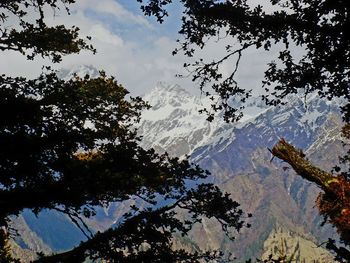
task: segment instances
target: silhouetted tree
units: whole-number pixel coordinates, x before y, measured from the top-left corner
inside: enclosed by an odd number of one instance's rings
[[[272,0],[264,2],[271,5],[275,11],[266,11],[265,6],[252,7],[247,0],[178,0],[138,0],[142,5],[142,9],[146,15],[154,15],[160,23],[168,15],[166,6],[172,2],[181,3],[184,7],[180,33],[184,39],[180,41],[180,46],[174,53],[181,51],[190,58],[197,50],[205,48],[210,39],[220,42],[223,38],[226,44],[231,39],[231,44],[226,45],[224,56],[213,61],[207,62],[201,59],[193,63],[186,63],[185,67],[189,69],[194,81],[198,81],[200,90],[210,97],[213,92],[219,95],[220,101],[214,101],[211,110],[206,110],[210,121],[213,117],[213,111],[224,110],[225,121],[235,121],[242,116],[241,111],[245,101],[250,96],[251,91],[239,86],[235,78],[241,58],[248,49],[253,48],[269,51],[273,48],[279,50],[277,58],[268,64],[262,86],[265,95],[261,97],[267,104],[276,105],[286,102],[287,95],[298,93],[300,95],[316,94],[320,97],[329,100],[340,98],[344,122],[350,123],[350,86],[349,82],[350,70],[350,2],[345,0]],[[271,153],[290,164],[299,175],[321,187],[324,192],[317,201],[320,211],[337,228],[345,245],[349,245],[350,214],[349,210],[350,192],[350,172],[336,167],[336,174],[328,174],[309,163],[300,152],[282,139],[273,149]],[[327,247],[336,252],[338,259],[350,262],[350,252],[346,247],[338,248],[331,239]],[[232,62],[232,71],[225,77],[219,69],[227,61]],[[229,103],[232,98],[243,101],[241,108],[236,108]],[[343,133],[349,139],[349,126],[345,125]],[[341,159],[349,166],[349,154]],[[296,48],[304,51],[301,55],[294,52]],[[212,89],[206,90],[209,85]]]
[[[88,239],[72,250],[52,256],[42,255],[38,262],[82,262],[88,259],[105,259],[111,262],[196,262],[222,258],[221,251],[186,251],[172,248],[174,232],[185,236],[193,225],[204,217],[217,219],[225,233],[241,229],[244,225],[239,204],[211,184],[199,184],[189,190],[185,182],[205,178],[208,173],[186,161],[157,154],[152,150],[145,150],[138,145],[139,140],[133,125],[139,121],[140,111],[148,106],[139,98],[124,98],[129,92],[114,79],[101,72],[98,78],[76,76],[67,81],[58,78],[55,72],[46,69],[37,79],[30,79],[0,75],[0,262],[18,262],[10,256],[8,241],[8,217],[20,214],[23,209],[29,209],[37,213],[44,208],[64,212],[85,233]],[[17,51],[32,59],[38,55],[51,58],[53,62],[60,62],[62,55],[79,52],[82,48],[94,51],[93,47],[80,38],[78,27],[67,28],[63,25],[50,27],[45,24],[45,8],[50,7],[57,11],[61,6],[67,9],[74,0],[10,0],[0,2],[0,49]],[[96,206],[107,206],[112,202],[128,200],[137,197],[146,204],[144,210],[134,206],[119,224],[103,233],[91,233],[81,217],[94,216]],[[26,21],[27,13],[35,10],[39,17],[33,22]],[[185,220],[176,215],[179,210],[185,210],[192,220]],[[9,28],[7,22],[9,18],[18,20],[18,28]],[[163,205],[157,203],[160,199]]]
[[[279,55],[268,66],[263,83],[264,88],[268,94],[263,99],[270,104],[276,105],[284,100],[288,94],[301,92],[306,95],[313,92],[326,99],[343,98],[348,102],[350,98],[349,85],[350,64],[349,60],[350,52],[349,22],[350,2],[345,0],[270,0],[265,2],[274,7],[275,11],[267,12],[262,5],[251,7],[248,0],[166,0],[136,0],[142,3],[142,9],[146,15],[155,15],[160,23],[167,15],[167,5],[173,2],[182,4],[184,8],[180,33],[184,39],[180,41],[180,46],[175,52],[182,51],[186,55],[190,57],[194,55],[196,50],[204,48],[211,38],[219,43],[224,40],[226,44],[231,36],[232,44],[226,45],[226,55],[213,61],[207,62],[202,59],[194,63],[184,64],[192,73],[193,81],[198,81],[200,89],[208,95],[213,92],[204,89],[207,85],[211,86],[213,91],[221,97],[220,108],[217,103],[213,104],[213,110],[224,109],[226,121],[235,120],[241,116],[241,109],[232,107],[229,102],[232,97],[245,101],[250,95],[251,91],[239,86],[235,77],[241,58],[249,48],[262,49],[269,51],[272,47],[280,49]],[[232,65],[232,72],[226,77],[220,71],[220,66],[226,61],[230,61]],[[293,55],[293,47],[299,47],[305,51],[302,55]],[[349,102],[343,108],[345,118],[349,122]]]

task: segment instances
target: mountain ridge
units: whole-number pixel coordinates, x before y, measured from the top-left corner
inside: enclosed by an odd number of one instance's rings
[[[325,102],[315,97],[308,100],[305,108],[305,101],[295,96],[287,106],[268,107],[258,98],[251,98],[247,101],[246,116],[238,123],[224,123],[219,111],[212,122],[207,122],[205,114],[199,114],[198,110],[211,105],[208,98],[198,98],[179,86],[161,83],[143,98],[155,107],[143,113],[141,121],[137,127],[142,138],[141,145],[146,148],[154,148],[159,152],[167,152],[172,156],[182,156],[191,155],[191,161],[211,171],[212,175],[208,180],[216,183],[225,191],[230,193],[232,197],[240,202],[244,211],[252,212],[255,217],[251,223],[255,232],[253,236],[247,229],[237,236],[237,241],[233,245],[223,236],[219,234],[220,230],[209,221],[195,227],[187,243],[194,247],[219,248],[228,252],[237,251],[236,257],[247,259],[262,255],[265,249],[264,244],[277,226],[283,226],[288,231],[292,231],[303,237],[311,237],[316,242],[333,235],[334,231],[328,226],[322,229],[317,226],[322,221],[313,205],[319,190],[293,173],[290,169],[285,171],[281,168],[285,165],[275,160],[271,162],[271,156],[267,150],[282,136],[304,150],[316,164],[321,164],[323,168],[330,169],[341,149],[339,131],[341,123],[336,102]],[[115,223],[128,208],[127,204],[113,204],[107,209],[101,209],[95,219],[89,220],[89,225],[94,229],[102,231]],[[40,234],[40,230],[33,230],[36,234]],[[330,156],[325,162],[323,156]],[[47,235],[54,235],[54,231]]]
[[[253,222],[253,228],[260,225],[256,231],[256,236],[252,238],[246,233],[238,236],[236,243],[241,245],[226,245],[224,237],[219,237],[219,241],[213,242],[213,249],[217,247],[219,243],[227,249],[234,251],[241,251],[244,246],[249,252],[236,254],[241,258],[255,258],[263,248],[264,242],[277,225],[284,225],[287,230],[295,230],[301,236],[311,236],[316,240],[321,240],[329,235],[334,236],[334,232],[330,226],[320,228],[318,224],[322,221],[313,205],[319,190],[293,173],[290,169],[284,173],[283,165],[276,160],[271,164],[271,156],[267,149],[272,147],[281,136],[312,155],[316,154],[325,145],[331,141],[341,146],[339,133],[341,125],[338,107],[335,102],[326,102],[314,96],[307,101],[307,107],[302,99],[295,96],[289,100],[290,104],[286,106],[267,107],[256,107],[253,101],[260,103],[256,98],[251,99],[250,110],[254,107],[259,108],[262,112],[252,112],[251,117],[234,124],[226,124],[220,120],[202,125],[201,121],[187,126],[188,114],[194,114],[197,104],[190,110],[186,107],[186,111],[178,111],[182,106],[180,102],[173,108],[173,112],[168,112],[167,117],[153,121],[150,117],[142,121],[140,125],[143,138],[142,144],[146,147],[153,147],[163,152],[168,151],[172,156],[191,154],[191,160],[212,173],[211,180],[219,185],[225,191],[231,193],[232,197],[242,204],[243,210],[254,213],[260,220]],[[193,138],[198,133],[211,134],[206,138],[199,137],[192,142],[186,139],[186,147],[181,148],[177,147],[185,142],[183,138]],[[335,158],[327,160],[328,168],[335,163]],[[314,158],[325,167],[325,162],[318,156]],[[167,139],[166,135],[170,132],[163,127],[171,128],[172,136]],[[212,235],[208,233],[208,240],[217,240]],[[203,234],[196,234],[202,237],[196,242],[203,243]],[[341,147],[336,147],[334,154],[341,151]],[[154,101],[160,95],[153,94]],[[303,218],[304,213],[311,223]],[[166,96],[164,89],[161,96]],[[205,229],[216,229],[212,226]],[[204,121],[206,116],[201,115]],[[189,128],[186,132],[183,127]],[[260,223],[263,219],[267,222]],[[151,108],[149,115],[153,112]]]

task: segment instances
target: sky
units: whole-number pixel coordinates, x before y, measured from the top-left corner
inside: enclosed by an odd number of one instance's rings
[[[169,84],[178,84],[193,93],[197,91],[196,84],[192,82],[190,77],[184,78],[175,77],[179,74],[188,75],[182,65],[189,60],[182,55],[172,56],[172,52],[178,45],[175,40],[181,37],[178,33],[180,27],[181,7],[175,4],[169,6],[169,16],[162,25],[157,23],[154,18],[144,17],[139,8],[139,3],[135,0],[78,0],[76,4],[70,6],[70,16],[64,10],[54,13],[48,9],[46,19],[48,25],[61,24],[68,26],[78,26],[81,31],[81,36],[92,36],[92,42],[98,53],[94,56],[91,52],[83,51],[79,54],[65,56],[60,64],[53,66],[57,69],[74,67],[80,65],[91,65],[100,70],[103,69],[107,74],[112,75],[134,95],[143,95],[156,86],[159,81],[165,82]],[[248,50],[244,57],[237,77],[242,87],[257,90],[261,86],[261,82],[266,65],[276,54],[272,52],[268,53],[258,50]],[[34,78],[40,74],[42,66],[51,64],[48,60],[37,58],[33,61],[26,60],[24,56],[11,51],[0,54],[0,72],[15,76],[19,75]],[[212,42],[208,43],[207,48],[196,55],[209,61],[224,54],[225,41],[218,43]],[[224,74],[230,72],[234,64],[226,63],[222,69]],[[266,2],[266,0],[253,0],[259,2]],[[33,17],[38,14],[32,13]],[[13,24],[8,26],[17,26]]]

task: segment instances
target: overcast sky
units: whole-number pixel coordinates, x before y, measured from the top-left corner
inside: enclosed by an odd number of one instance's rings
[[[135,0],[78,0],[76,4],[71,6],[71,16],[64,11],[54,14],[49,10],[47,17],[48,24],[64,24],[68,26],[76,25],[80,28],[82,36],[93,36],[92,43],[97,50],[97,55],[84,51],[77,55],[71,55],[64,57],[62,62],[55,68],[68,68],[78,65],[92,65],[98,69],[104,69],[107,73],[116,77],[134,95],[142,95],[155,86],[158,81],[164,81],[170,84],[179,84],[188,90],[195,90],[195,86],[189,78],[181,79],[174,75],[185,73],[182,66],[187,60],[182,55],[172,56],[171,53],[177,45],[176,40],[180,37],[177,33],[180,25],[181,8],[176,5],[171,5],[169,10],[170,16],[161,26],[152,18],[144,17],[139,9],[139,3]],[[273,52],[268,54],[261,51],[251,50],[245,55],[238,78],[242,86],[248,89],[254,89],[260,86],[261,81],[266,64],[273,58]],[[33,61],[28,61],[21,55],[10,51],[1,54],[0,65],[0,71],[7,74],[34,77],[39,74],[43,65],[49,65],[48,61],[38,58]],[[209,59],[222,55],[225,43],[213,43],[208,45],[207,49],[197,55]],[[228,72],[235,65],[228,63],[223,67],[223,73]],[[266,0],[254,0],[258,2],[266,2]]]

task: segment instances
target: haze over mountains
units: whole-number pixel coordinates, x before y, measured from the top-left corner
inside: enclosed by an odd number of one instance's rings
[[[283,169],[286,165],[277,160],[271,161],[271,156],[268,150],[282,137],[303,150],[308,158],[326,170],[330,170],[337,162],[337,157],[342,151],[340,132],[341,120],[337,105],[314,97],[304,101],[296,96],[290,98],[288,105],[276,107],[268,107],[258,98],[249,98],[244,112],[245,116],[239,123],[227,124],[220,118],[220,114],[211,122],[206,121],[206,116],[197,112],[210,104],[208,98],[193,96],[179,86],[160,83],[143,98],[153,106],[142,114],[142,120],[138,127],[139,133],[143,138],[141,144],[147,148],[153,147],[159,152],[167,152],[172,156],[180,156],[191,155],[191,160],[212,172],[209,180],[217,184],[241,204],[244,211],[254,214],[251,220],[252,227],[237,235],[235,242],[222,235],[219,227],[214,225],[211,221],[204,221],[193,230],[189,239],[178,241],[177,245],[186,245],[193,248],[220,249],[229,252],[233,252],[238,259],[246,259],[271,253],[282,253],[293,254],[298,262],[312,262],[331,262],[332,258],[326,251],[316,246],[330,237],[337,237],[329,226],[320,226],[322,221],[313,205],[319,191],[316,187],[298,177],[289,169]],[[44,212],[36,219],[30,212],[25,212],[13,225],[20,226],[23,237],[16,240],[18,245],[24,249],[37,251],[41,249],[52,250],[63,250],[78,243],[84,238],[77,228],[65,217],[51,212]],[[97,216],[87,223],[96,231],[105,229],[116,223],[128,209],[129,203],[112,204],[108,209],[99,210]],[[97,74],[97,70],[81,68],[85,72],[93,76]],[[52,222],[60,222],[60,228],[52,228]],[[65,239],[59,240],[63,233]],[[65,75],[73,74],[68,70]]]

